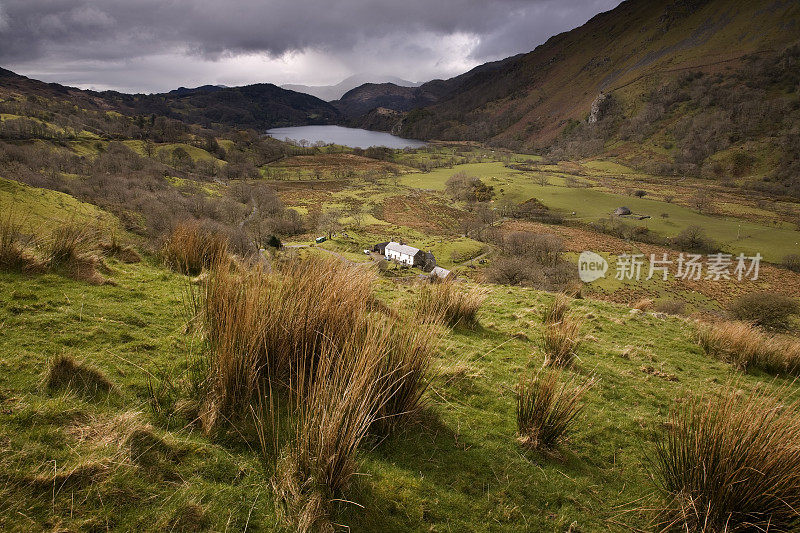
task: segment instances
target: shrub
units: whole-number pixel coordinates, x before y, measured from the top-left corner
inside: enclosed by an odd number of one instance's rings
[[[581,401],[585,393],[593,384],[593,379],[575,386],[573,377],[562,383],[562,371],[540,371],[531,377],[522,379],[518,386],[516,411],[519,439],[524,445],[539,449],[552,449],[563,437],[571,424],[582,409]]]
[[[776,395],[761,391],[754,394],[741,394],[733,388],[717,398],[692,397],[672,409],[670,420],[657,444],[653,462],[656,479],[666,501],[665,510],[658,516],[662,529],[678,529],[686,531],[794,531],[800,522],[800,434],[800,406],[797,401],[788,404]]]
[[[560,321],[555,323],[545,325],[543,332],[543,347],[545,354],[545,365],[561,367],[568,367],[573,364],[576,352],[582,341],[580,337],[580,329],[582,325],[582,320],[574,317],[566,316]]]
[[[773,329],[787,329],[791,324],[791,318],[800,312],[800,306],[794,298],[780,293],[764,292],[746,294],[733,300],[728,307],[728,311],[732,318],[750,322],[763,327]]]
[[[788,254],[783,259],[783,265],[788,269],[794,272],[800,272],[800,254]]]
[[[228,238],[219,231],[198,221],[185,221],[175,225],[171,233],[164,239],[161,250],[161,254],[165,264],[177,272],[188,275],[196,275],[227,255],[228,251]]]
[[[443,322],[453,327],[460,326],[471,326],[477,324],[477,313],[486,297],[484,293],[470,289],[461,284],[450,281],[423,285],[420,289],[416,312],[418,317],[424,322]]]
[[[687,252],[708,253],[712,253],[717,252],[719,248],[717,244],[706,235],[705,231],[702,227],[695,225],[690,225],[672,239],[672,245]]]
[[[656,311],[669,314],[676,315],[680,315],[685,312],[686,304],[684,301],[678,300],[660,300],[655,303],[654,307]]]

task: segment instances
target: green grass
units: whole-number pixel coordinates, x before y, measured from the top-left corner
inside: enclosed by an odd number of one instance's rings
[[[105,227],[119,229],[120,225],[119,221],[111,214],[91,204],[82,202],[69,195],[51,190],[31,187],[15,181],[0,178],[0,211],[5,212],[6,208],[13,210],[15,216],[23,226],[23,230],[39,232],[67,222],[94,224]]]
[[[494,186],[500,198],[507,197],[515,202],[521,202],[535,197],[549,207],[566,213],[568,218],[589,222],[605,219],[619,206],[628,206],[635,214],[650,215],[650,220],[628,220],[628,223],[643,226],[665,237],[672,237],[690,225],[698,225],[704,228],[707,234],[731,252],[751,254],[758,252],[769,261],[779,262],[787,253],[800,253],[800,232],[786,227],[777,227],[751,222],[737,218],[705,215],[683,206],[647,198],[638,198],[585,187],[575,188],[565,187],[563,177],[548,174],[549,184],[542,186],[534,179],[535,173],[524,173],[505,168],[501,163],[479,163],[457,166],[450,169],[439,169],[429,173],[416,173],[403,176],[402,183],[410,187],[443,191],[446,180],[456,172],[462,172],[483,178],[486,183]],[[661,217],[664,212],[668,218]]]
[[[206,438],[179,419],[164,419],[148,410],[147,374],[179,375],[185,369],[192,338],[183,332],[186,279],[148,263],[125,265],[110,261],[115,286],[90,286],[53,275],[29,277],[0,272],[0,402],[0,461],[4,474],[0,489],[0,527],[9,530],[35,529],[54,522],[73,530],[106,523],[119,530],[162,530],[198,514],[210,530],[243,529],[271,529],[275,520],[268,478],[254,451],[235,437]],[[630,316],[627,308],[594,301],[575,301],[572,312],[590,316],[583,332],[596,338],[579,349],[577,373],[596,375],[600,382],[587,396],[587,407],[557,460],[523,450],[515,441],[514,388],[520,374],[538,368],[544,359],[538,344],[541,311],[552,296],[530,289],[493,287],[479,315],[480,328],[452,331],[436,361],[441,373],[428,396],[429,406],[418,424],[361,454],[363,472],[348,496],[366,508],[348,507],[338,519],[358,530],[406,531],[453,530],[563,530],[576,521],[583,531],[616,529],[620,519],[642,527],[645,519],[637,514],[620,516],[621,510],[634,508],[652,492],[643,457],[652,446],[654,433],[673,400],[691,391],[714,389],[731,378],[730,367],[703,355],[692,339],[692,329],[681,319],[660,320],[648,315]],[[133,413],[174,451],[175,458],[153,470],[117,457],[117,447],[76,438],[76,430]],[[65,392],[47,392],[41,384],[50,358],[67,352],[102,371],[119,389],[102,400],[86,400]],[[90,462],[100,463],[115,460],[115,466],[92,487],[69,484],[44,491],[28,480]],[[385,280],[380,283],[379,297],[396,305],[415,297],[416,289]],[[738,386],[747,392],[759,383],[775,384],[758,373],[742,377]],[[678,378],[670,382],[641,371],[646,364]]]

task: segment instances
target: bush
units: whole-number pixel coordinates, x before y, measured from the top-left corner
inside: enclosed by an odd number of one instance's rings
[[[797,401],[788,404],[776,394],[761,392],[745,395],[731,388],[721,396],[711,398],[693,397],[672,409],[670,420],[657,444],[653,461],[655,477],[667,503],[659,518],[661,530],[676,529],[686,531],[795,531],[800,522],[800,436],[800,406]]]
[[[711,239],[707,237],[704,229],[699,226],[692,225],[680,232],[677,236],[672,239],[672,245],[687,252],[706,253],[716,253],[719,249],[718,245]]]
[[[783,330],[790,327],[792,317],[800,312],[800,306],[795,298],[782,294],[770,292],[758,292],[744,295],[732,301],[728,307],[728,311],[731,317],[738,320],[747,321],[766,328]]]
[[[783,259],[783,265],[788,269],[794,272],[800,273],[800,254],[788,254]]]
[[[655,310],[659,312],[675,315],[680,315],[685,312],[686,304],[684,301],[678,300],[661,300],[655,303]]]
[[[548,450],[553,449],[563,437],[571,424],[582,409],[581,401],[585,393],[593,384],[593,379],[576,386],[573,384],[575,377],[570,378],[567,382],[561,382],[562,371],[540,371],[533,376],[520,381],[517,390],[516,416],[520,442],[529,447]]]

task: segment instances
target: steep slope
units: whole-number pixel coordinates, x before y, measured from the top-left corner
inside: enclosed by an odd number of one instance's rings
[[[658,117],[662,137],[671,137],[672,147],[658,138],[659,148],[651,151],[666,161],[674,158],[670,151],[685,138],[681,131],[663,131],[684,117],[714,108],[728,114],[743,101],[726,97],[747,92],[746,100],[797,99],[796,85],[784,79],[797,69],[791,52],[783,51],[800,38],[800,4],[791,1],[681,0],[666,4],[644,0],[629,0],[611,11],[598,15],[580,28],[555,36],[531,52],[505,60],[488,72],[484,66],[451,80],[430,82],[420,88],[437,90],[441,95],[437,104],[406,114],[399,132],[413,138],[483,140],[515,148],[539,149],[550,146],[563,130],[574,131],[576,123],[586,123],[595,102],[594,122],[613,111],[620,120],[635,118],[662,87],[678,82],[677,99],[687,103],[680,109],[667,109],[667,115]],[[686,85],[687,72],[696,77],[722,76],[713,86]],[[718,91],[720,98],[714,102],[702,101],[703,90]],[[599,138],[601,149],[610,140],[621,140],[617,130]]]

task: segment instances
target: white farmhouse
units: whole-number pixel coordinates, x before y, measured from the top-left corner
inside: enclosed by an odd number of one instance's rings
[[[421,265],[424,260],[424,253],[420,250],[416,248],[396,242],[389,242],[385,247],[385,255],[386,259],[398,262],[398,263],[410,266]]]

